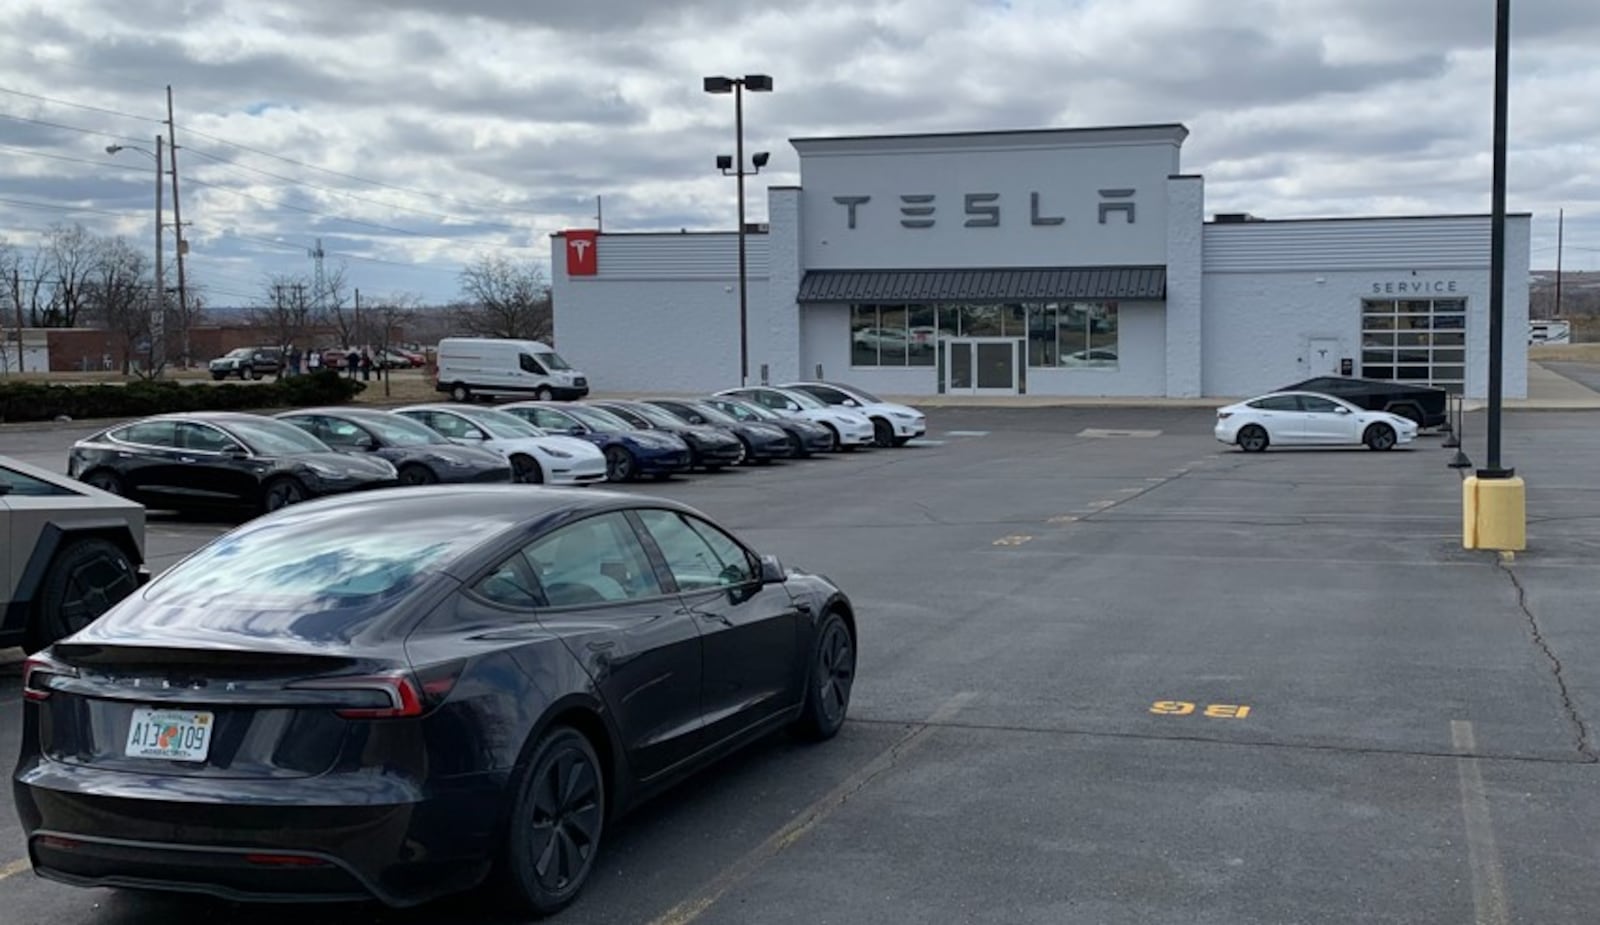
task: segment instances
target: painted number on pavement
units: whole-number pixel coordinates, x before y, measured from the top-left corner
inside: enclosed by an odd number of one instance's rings
[[[1210,704],[1203,707],[1201,714],[1207,718],[1230,719],[1243,719],[1249,715],[1251,708],[1247,705],[1223,704]],[[1197,708],[1196,703],[1181,701],[1155,701],[1148,711],[1153,715],[1184,716],[1194,714]]]

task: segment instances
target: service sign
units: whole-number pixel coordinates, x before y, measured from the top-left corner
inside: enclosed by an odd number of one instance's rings
[[[563,233],[566,244],[566,271],[568,276],[592,276],[598,273],[598,230],[568,230]]]

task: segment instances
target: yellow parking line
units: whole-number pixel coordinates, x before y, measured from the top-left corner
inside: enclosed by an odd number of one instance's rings
[[[19,859],[0,867],[0,880],[2,880],[31,869],[31,865],[28,859]]]
[[[1496,846],[1489,806],[1478,760],[1473,754],[1476,750],[1475,732],[1471,721],[1451,720],[1452,743],[1462,756],[1457,762],[1458,778],[1465,831],[1473,901],[1477,925],[1504,925],[1510,921],[1503,871]]]

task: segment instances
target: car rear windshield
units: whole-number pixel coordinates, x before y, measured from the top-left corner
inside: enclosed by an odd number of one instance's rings
[[[330,448],[295,425],[268,418],[253,419],[240,418],[226,421],[224,426],[256,453],[269,456],[305,453],[332,452]]]
[[[286,636],[313,641],[348,641],[395,605],[403,597],[483,538],[482,524],[467,517],[422,519],[386,518],[380,523],[342,507],[319,511],[298,510],[291,516],[248,525],[220,538],[156,579],[144,594],[146,607],[122,608],[108,615],[104,629],[130,631],[158,620],[167,631],[177,625],[203,634],[206,630],[271,638]]]
[[[562,407],[564,411],[594,429],[609,432],[618,432],[632,430],[633,426],[623,419],[604,409],[574,405]]]
[[[374,414],[353,418],[357,423],[375,433],[386,442],[395,446],[410,446],[450,444],[449,440],[419,422],[398,415]]]

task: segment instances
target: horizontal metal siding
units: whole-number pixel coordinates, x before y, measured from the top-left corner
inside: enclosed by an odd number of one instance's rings
[[[1203,246],[1204,269],[1208,272],[1260,272],[1306,270],[1445,268],[1487,267],[1490,253],[1490,222],[1485,217],[1433,219],[1380,219],[1366,220],[1209,224],[1204,227]]]
[[[1095,268],[1069,268],[859,271],[835,270],[808,271],[801,283],[798,302],[1028,301],[1066,299],[1096,299],[1159,300],[1165,297],[1166,272],[1164,267],[1099,267]]]
[[[737,235],[731,234],[638,235],[600,236],[597,247],[598,278],[643,280],[666,279],[736,279],[738,271]],[[746,235],[747,276],[764,279],[768,272],[768,240],[766,235]]]

